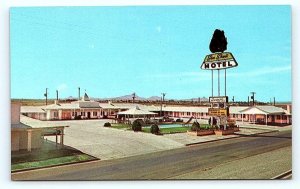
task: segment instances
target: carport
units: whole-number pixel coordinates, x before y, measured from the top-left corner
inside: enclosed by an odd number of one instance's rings
[[[119,112],[118,115],[125,115],[125,121],[127,117],[127,123],[129,124],[130,122],[129,117],[132,116],[134,118],[138,117],[143,116],[144,120],[145,119],[147,115],[153,116],[154,119],[156,117],[154,116],[158,113],[151,112],[147,110],[143,110],[141,109],[137,106],[135,107],[130,109],[122,112]]]

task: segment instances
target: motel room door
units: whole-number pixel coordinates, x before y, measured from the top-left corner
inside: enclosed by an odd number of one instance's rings
[[[71,119],[71,112],[62,112],[62,119]]]

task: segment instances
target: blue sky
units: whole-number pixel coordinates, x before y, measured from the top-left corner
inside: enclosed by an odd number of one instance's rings
[[[159,96],[163,92],[167,93],[166,98],[184,99],[202,97],[207,97],[211,95],[211,72],[199,68],[206,54],[210,54],[209,45],[214,29],[224,29],[228,42],[227,51],[232,52],[240,66],[227,70],[227,94],[231,99],[234,95],[236,100],[246,100],[251,91],[255,91],[257,100],[268,101],[275,96],[278,101],[291,101],[291,17],[290,6],[159,6],[125,7],[43,7],[11,8],[10,13],[11,88],[11,98],[42,98],[47,86],[50,98],[56,98],[55,90],[60,90],[60,97],[77,96],[77,88],[85,89],[90,96],[97,97],[114,97],[136,92],[138,96],[148,97],[153,96]],[[224,92],[223,71],[221,71],[221,96]],[[215,76],[214,90],[216,95],[217,87],[217,81]]]

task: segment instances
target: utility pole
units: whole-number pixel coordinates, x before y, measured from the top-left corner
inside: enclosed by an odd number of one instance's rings
[[[249,97],[248,95],[248,106],[250,106]]]
[[[256,105],[255,104],[255,94],[257,93],[253,92],[249,92],[253,95],[251,96],[252,102],[252,106]]]
[[[133,102],[134,104],[136,96],[136,95],[135,91],[132,95],[134,96],[132,96]]]
[[[78,102],[80,99],[80,87],[78,87]]]
[[[47,102],[48,98],[47,100],[48,94],[48,88],[46,88],[46,93],[45,91],[44,95],[46,99],[46,104],[47,106]]]
[[[275,97],[273,97],[273,104],[275,107]]]
[[[234,100],[234,96],[233,95],[232,102],[234,102],[235,98]]]
[[[166,93],[161,93],[162,95],[161,99],[161,103],[160,116],[162,116],[162,104],[163,104]]]

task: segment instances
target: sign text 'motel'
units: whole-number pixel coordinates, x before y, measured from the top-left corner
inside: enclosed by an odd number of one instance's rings
[[[225,69],[234,67],[238,66],[238,64],[232,54],[233,53],[227,52],[223,52],[225,53],[217,53],[211,54],[206,56],[201,66],[201,69],[216,70],[221,69]]]
[[[212,103],[227,103],[228,101],[228,96],[217,96],[215,97],[209,97],[209,102]]]

